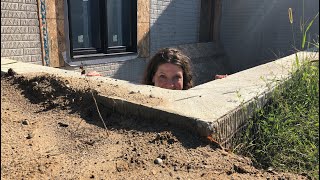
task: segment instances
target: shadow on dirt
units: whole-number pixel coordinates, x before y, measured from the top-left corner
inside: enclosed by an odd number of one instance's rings
[[[78,113],[82,119],[88,123],[93,124],[104,129],[104,126],[101,120],[92,96],[91,89],[86,89],[76,90],[69,85],[67,81],[63,81],[57,77],[52,75],[42,75],[28,78],[23,76],[15,76],[3,77],[0,79],[10,81],[12,85],[14,85],[21,89],[23,95],[33,104],[39,104],[44,108],[36,113],[39,113],[54,110],[66,110],[70,114]],[[169,131],[181,142],[184,147],[189,148],[196,148],[200,146],[205,146],[209,145],[214,149],[218,147],[214,144],[212,144],[205,138],[201,137],[194,133],[182,128],[180,128],[166,122],[160,122],[156,119],[148,120],[130,115],[131,114],[125,115],[114,112],[111,107],[108,107],[98,102],[99,111],[103,119],[109,130],[114,131],[134,131],[131,133],[146,132],[152,132],[157,133],[156,137],[151,143],[161,142],[165,141],[170,144],[175,142],[174,138],[169,136],[161,132]],[[95,97],[98,94],[93,90]]]

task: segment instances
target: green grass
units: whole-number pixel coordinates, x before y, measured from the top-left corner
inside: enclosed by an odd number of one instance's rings
[[[273,93],[269,103],[262,109],[257,110],[252,119],[250,120],[246,130],[243,134],[237,147],[234,151],[239,154],[245,155],[251,157],[256,165],[265,168],[271,167],[277,170],[286,171],[297,173],[305,173],[314,179],[319,179],[318,170],[319,172],[319,66],[319,62],[313,63],[307,61],[300,65],[297,63],[296,69],[292,74],[292,78],[276,88]]]
[[[250,157],[257,166],[263,168],[267,168],[271,167],[276,170],[298,173],[304,173],[313,179],[319,179],[319,59],[315,62],[296,58],[296,63],[292,72],[291,78],[275,88],[271,96],[270,100],[264,108],[258,109],[249,122],[246,129],[238,140],[238,144],[234,150],[235,153],[241,154]],[[305,44],[308,43],[307,48],[314,47],[319,53],[319,37],[312,42],[306,42],[307,33],[319,15],[318,12],[311,21],[302,24],[302,35],[303,37],[301,47],[303,51],[306,47]],[[291,27],[293,22],[292,10],[290,7],[288,10]]]

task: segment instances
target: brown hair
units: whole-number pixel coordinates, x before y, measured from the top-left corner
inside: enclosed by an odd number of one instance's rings
[[[153,77],[155,74],[159,66],[166,63],[170,63],[178,66],[182,68],[183,72],[183,90],[186,90],[193,87],[191,68],[190,65],[189,58],[178,50],[173,48],[163,48],[165,49],[160,49],[151,59],[148,64],[146,69],[145,69],[143,81],[142,83],[148,85],[155,85],[152,81]]]

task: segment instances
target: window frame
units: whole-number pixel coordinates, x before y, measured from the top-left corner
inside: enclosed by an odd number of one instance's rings
[[[69,54],[71,59],[76,59],[79,57],[86,57],[84,56],[92,57],[96,56],[100,57],[104,55],[107,56],[115,56],[120,55],[137,53],[137,0],[130,0],[130,10],[129,14],[130,18],[129,24],[130,32],[129,40],[130,46],[113,46],[107,47],[108,40],[107,29],[110,25],[107,21],[107,11],[106,4],[108,0],[94,0],[99,2],[100,28],[100,37],[101,41],[100,44],[101,48],[81,48],[73,49],[72,29],[71,10],[70,0],[66,0],[67,7],[67,23],[68,29],[66,32],[68,35],[67,41],[69,49]]]

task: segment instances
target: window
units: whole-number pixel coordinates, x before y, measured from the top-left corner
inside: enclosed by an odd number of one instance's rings
[[[68,0],[68,12],[70,47],[70,56],[73,58],[79,55],[98,54],[121,54],[133,52],[136,52],[136,41],[137,17],[137,0]]]

